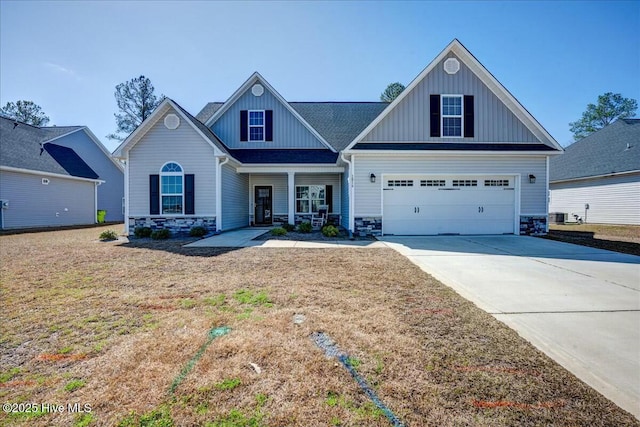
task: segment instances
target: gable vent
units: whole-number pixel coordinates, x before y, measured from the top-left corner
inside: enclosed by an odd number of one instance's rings
[[[174,114],[168,114],[164,119],[164,124],[166,128],[172,130],[177,129],[180,124],[180,120],[178,116]]]
[[[264,91],[264,87],[260,84],[255,84],[254,86],[253,84],[251,91],[254,96],[259,97],[263,95]]]
[[[444,63],[444,69],[446,73],[452,75],[452,74],[456,74],[459,70],[460,69],[460,65],[459,61],[455,58],[448,58]]]

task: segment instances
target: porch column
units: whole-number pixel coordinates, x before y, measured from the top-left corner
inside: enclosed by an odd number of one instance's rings
[[[295,172],[290,171],[288,174],[288,223],[294,225],[295,225]]]

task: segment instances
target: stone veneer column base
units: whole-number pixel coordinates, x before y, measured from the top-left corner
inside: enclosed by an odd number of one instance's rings
[[[368,236],[366,235],[381,236],[382,234],[382,217],[354,217],[354,235],[359,236]]]
[[[134,235],[135,228],[142,227],[148,227],[154,230],[165,229],[169,229],[173,236],[188,236],[191,228],[198,226],[205,227],[208,232],[216,232],[216,217],[129,217],[128,224],[129,235]]]
[[[536,236],[543,235],[547,234],[547,216],[520,216],[520,235],[529,235]]]

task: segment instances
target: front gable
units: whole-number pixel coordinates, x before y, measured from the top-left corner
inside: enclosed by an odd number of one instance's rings
[[[212,130],[225,144],[230,150],[245,149],[328,149],[334,151],[328,144],[257,72],[243,84],[217,112],[206,123]]]
[[[388,108],[356,138],[348,148],[362,148],[364,142],[369,150],[371,143],[384,143],[384,149],[389,149],[389,143],[422,143],[426,147],[433,143],[446,147],[450,143],[452,147],[472,149],[477,142],[478,149],[487,149],[488,144],[517,145],[540,145],[551,150],[561,150],[560,146],[524,108],[473,56],[459,41],[455,40],[440,53]],[[455,108],[450,107],[450,103],[456,103]]]

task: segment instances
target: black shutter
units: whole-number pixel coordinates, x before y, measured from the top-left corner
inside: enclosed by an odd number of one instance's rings
[[[441,137],[440,128],[441,119],[440,110],[440,95],[430,95],[430,137]]]
[[[265,141],[273,141],[273,111],[271,110],[265,110]]]
[[[149,175],[149,191],[150,215],[158,215],[160,212],[160,190],[159,186],[160,182],[159,175]]]
[[[464,95],[464,137],[474,137],[474,97],[471,95]]]
[[[194,175],[192,174],[184,174],[185,186],[185,200],[184,204],[185,208],[185,214],[195,214],[195,198]]]
[[[333,211],[333,196],[332,185],[326,185],[325,194],[325,202],[328,206],[328,212],[326,213],[332,213]]]
[[[240,141],[248,141],[248,110],[241,110],[240,113]]]

